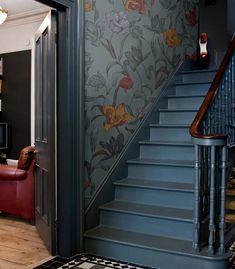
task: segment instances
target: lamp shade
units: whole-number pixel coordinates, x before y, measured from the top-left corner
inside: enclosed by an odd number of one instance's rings
[[[7,10],[3,9],[0,5],[0,24],[1,24],[5,21],[7,17],[7,12],[8,14]]]

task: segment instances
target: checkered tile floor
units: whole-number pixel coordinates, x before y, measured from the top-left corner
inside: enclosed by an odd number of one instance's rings
[[[91,255],[79,255],[73,258],[73,259],[66,262],[66,259],[59,258],[59,260],[56,258],[52,259],[52,260],[34,268],[35,269],[47,269],[51,268],[64,269],[71,269],[69,268],[78,269],[150,269],[152,268],[138,266],[138,265],[128,263],[124,263],[122,262],[103,258]]]
[[[89,269],[152,269],[149,267],[145,267],[134,264],[126,263],[109,259],[102,258],[97,256],[85,254],[81,254],[76,256],[71,259],[61,258],[62,257],[57,257],[41,265],[34,268],[35,269]],[[230,248],[233,254],[230,260],[230,269],[235,269],[235,242]]]

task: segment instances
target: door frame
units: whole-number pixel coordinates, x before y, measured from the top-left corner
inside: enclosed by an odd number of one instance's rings
[[[35,0],[57,9],[58,15],[58,34],[57,73],[58,75],[56,92],[57,98],[57,186],[56,194],[57,200],[57,218],[56,222],[57,238],[57,254],[64,257],[70,257],[75,254],[83,251],[83,226],[84,221],[83,188],[83,155],[84,151],[83,146],[84,137],[83,128],[84,103],[83,82],[84,75],[83,71],[84,39],[83,35],[84,23],[84,13],[83,0]]]

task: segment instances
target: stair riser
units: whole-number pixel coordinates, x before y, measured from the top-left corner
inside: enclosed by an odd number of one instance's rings
[[[197,269],[201,268],[206,269],[222,269],[229,268],[227,259],[216,260],[212,259],[203,259],[203,257],[197,256],[197,257],[190,255],[182,255],[175,253],[168,252],[164,252],[160,250],[156,250],[144,248],[140,246],[122,244],[117,242],[89,238],[85,238],[85,246],[86,252],[100,256],[124,261],[135,264],[143,265],[155,268],[166,269]]]
[[[173,182],[192,183],[193,184],[195,171],[193,167],[175,167],[159,165],[145,165],[129,164],[128,167],[128,176],[132,178],[136,178],[152,180],[156,180]]]
[[[198,109],[202,103],[204,99],[203,97],[193,97],[191,98],[186,97],[182,98],[168,98],[168,108],[171,109]]]
[[[100,223],[103,225],[125,230],[132,232],[137,232],[149,234],[154,235],[158,235],[187,240],[192,240],[193,228],[193,223],[182,221],[171,220],[158,218],[154,217],[144,216],[137,215],[111,211],[101,210],[101,214]]]
[[[202,73],[196,73],[184,74],[180,75],[182,76],[182,82],[212,82],[215,76],[216,72],[204,72]]]
[[[164,190],[152,189],[139,188],[133,187],[120,186],[116,186],[115,191],[115,196],[116,200],[125,201],[136,203],[153,205],[169,207],[188,209],[192,209],[193,207],[193,193],[189,192],[175,191]]]
[[[156,145],[150,144],[152,145],[140,145],[140,158],[151,158],[161,160],[189,160],[193,161],[195,159],[194,156],[194,147],[192,146],[180,146],[160,145]]]
[[[176,86],[176,95],[206,95],[207,91],[208,92],[210,85],[210,84],[205,83],[207,84],[203,84],[185,85],[180,85]]]
[[[196,111],[194,112],[186,112],[188,111],[183,112],[167,111],[161,111],[159,117],[159,122],[162,124],[191,124],[196,115]]]
[[[189,134],[189,128],[171,128],[151,127],[150,130],[150,141],[159,140],[179,141],[191,141],[191,137]]]

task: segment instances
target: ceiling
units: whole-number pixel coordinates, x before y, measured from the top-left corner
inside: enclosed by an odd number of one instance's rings
[[[5,9],[8,10],[8,14],[9,16],[13,15],[17,15],[21,13],[29,12],[30,11],[44,8],[46,6],[40,3],[33,0],[0,0],[0,6]]]

